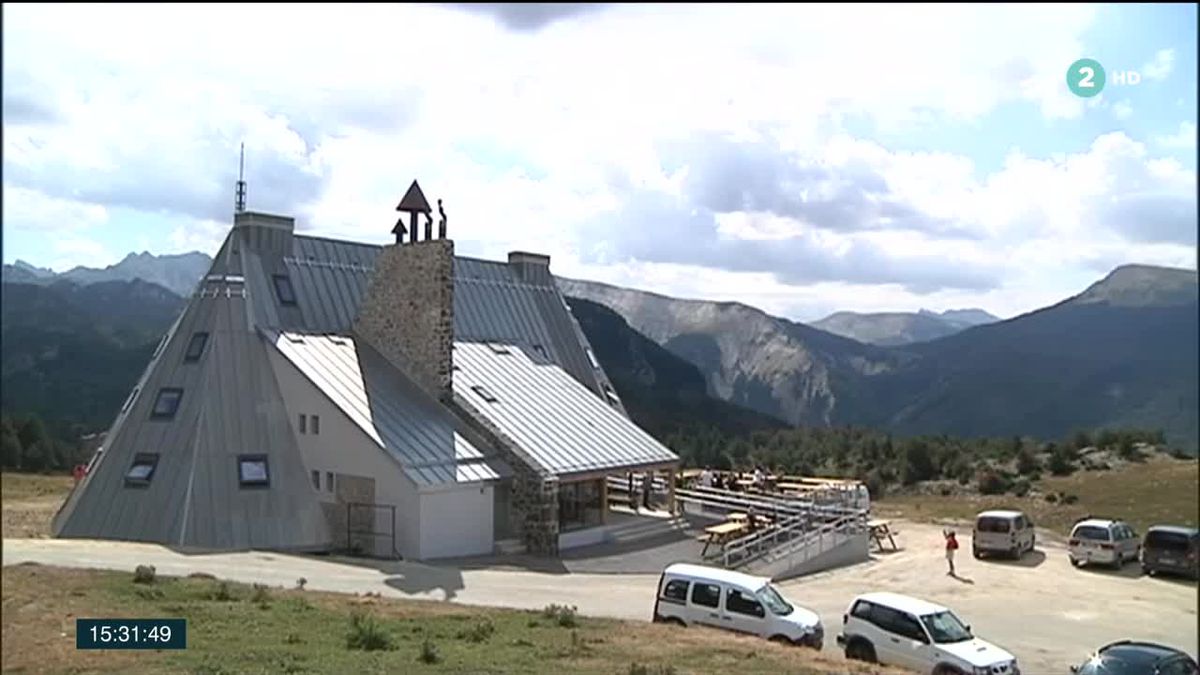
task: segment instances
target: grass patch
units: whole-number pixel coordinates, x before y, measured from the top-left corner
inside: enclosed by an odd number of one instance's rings
[[[3,472],[0,476],[0,491],[2,495],[3,531],[5,537],[16,538],[49,537],[51,520],[74,484],[73,477],[64,475],[44,475]]]
[[[1065,535],[1076,520],[1088,514],[1121,518],[1132,524],[1140,534],[1154,524],[1172,524],[1196,526],[1200,502],[1196,487],[1200,481],[1200,465],[1194,460],[1183,460],[1155,456],[1144,463],[1133,464],[1114,470],[1079,471],[1067,476],[1047,476],[1031,484],[1038,494],[1021,497],[1006,495],[967,497],[949,497],[925,495],[886,498],[874,504],[874,509],[884,515],[920,521],[937,520],[971,520],[979,511],[996,508],[1019,508],[1028,513],[1037,525]]]
[[[771,644],[759,639],[705,629],[573,616],[577,626],[568,630],[534,612],[475,607],[446,603],[356,597],[308,590],[272,589],[269,607],[262,609],[252,601],[253,587],[213,580],[159,576],[153,585],[133,584],[129,573],[19,565],[5,568],[3,576],[3,672],[188,673],[509,673],[557,675],[564,672],[603,673],[785,672],[798,674],[888,672],[815,655],[809,650]],[[179,617],[188,619],[188,650],[167,652],[78,652],[74,646],[74,617]],[[348,649],[347,628],[364,636],[385,634],[392,649]],[[244,600],[236,602],[215,600],[223,595]],[[144,597],[139,591],[157,591]]]

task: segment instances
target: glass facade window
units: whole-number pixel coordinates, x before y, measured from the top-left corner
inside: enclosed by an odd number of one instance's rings
[[[558,497],[559,503],[559,518],[560,532],[597,526],[602,522],[601,479],[560,484]]]

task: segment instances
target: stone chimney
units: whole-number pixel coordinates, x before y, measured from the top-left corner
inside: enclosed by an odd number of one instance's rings
[[[376,259],[373,274],[354,326],[356,336],[363,339],[439,400],[448,401],[452,396],[453,314],[453,279],[454,247],[451,239],[431,239],[404,242],[399,235],[397,243],[385,247]]]
[[[549,271],[550,257],[546,255],[517,251],[513,251],[508,254],[508,264],[517,274],[518,278],[527,283],[539,285],[552,285],[553,281]]]

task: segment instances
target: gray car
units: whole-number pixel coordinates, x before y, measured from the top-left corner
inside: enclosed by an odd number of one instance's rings
[[[1177,574],[1193,578],[1200,578],[1200,531],[1195,528],[1164,525],[1156,525],[1147,529],[1142,548],[1142,568],[1145,573],[1151,575],[1161,572]]]

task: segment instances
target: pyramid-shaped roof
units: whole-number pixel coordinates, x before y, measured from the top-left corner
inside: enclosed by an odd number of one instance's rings
[[[247,293],[242,261],[248,256],[242,232],[235,228],[179,319],[165,337],[109,433],[101,455],[55,517],[53,530],[57,536],[150,541],[204,549],[303,549],[328,547],[330,531],[302,460],[266,351],[272,347],[260,337],[252,321],[254,296]],[[267,483],[256,482],[258,466],[265,466]]]

